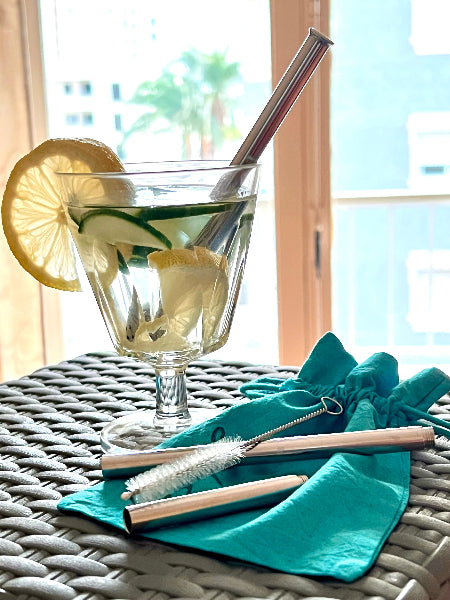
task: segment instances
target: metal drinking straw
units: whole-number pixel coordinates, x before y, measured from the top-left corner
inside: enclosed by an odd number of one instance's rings
[[[308,35],[276,87],[272,95],[230,164],[235,165],[243,165],[256,163],[307,83],[326,52],[333,42],[315,29],[310,28]],[[243,209],[238,203],[234,210],[227,214],[223,213],[212,218],[191,245],[209,247],[212,251],[217,251],[224,239],[230,227],[234,227]],[[211,193],[211,198],[220,198],[233,195],[239,188],[242,176],[242,172],[228,174],[221,178]]]
[[[123,514],[124,522],[126,529],[129,533],[141,530],[149,530],[161,527],[172,526],[191,521],[206,519],[239,511],[274,505],[283,500],[298,487],[307,481],[307,477],[303,475],[289,475],[251,482],[160,500],[125,506]]]
[[[303,458],[319,458],[328,457],[337,452],[347,452],[361,454],[371,454],[404,451],[434,447],[435,441],[433,427],[411,426],[397,428],[344,432],[273,438],[262,442],[245,452],[244,459],[246,463],[297,460]],[[101,465],[103,477],[107,479],[133,476],[154,466],[172,462],[206,446],[193,446],[176,448],[156,449],[140,452],[130,452],[123,454],[104,454],[101,458]]]
[[[276,132],[308,81],[324,55],[333,42],[315,29],[310,28],[308,35],[286,71],[277,85],[271,97],[233,159],[230,165],[239,165],[256,162]]]

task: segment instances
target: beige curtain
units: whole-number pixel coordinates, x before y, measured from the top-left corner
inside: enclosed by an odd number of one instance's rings
[[[2,195],[9,174],[16,161],[45,137],[45,116],[41,59],[40,54],[38,8],[36,0],[3,0],[0,6],[0,129],[2,136],[0,147],[0,194]],[[58,293],[44,289],[26,272],[22,269],[11,253],[2,230],[0,234],[0,380],[6,380],[27,374],[47,363],[61,358],[61,330],[59,318]]]

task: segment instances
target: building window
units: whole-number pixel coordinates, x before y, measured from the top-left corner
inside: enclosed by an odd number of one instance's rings
[[[73,85],[71,82],[67,82],[63,84],[64,95],[72,95],[73,93]]]
[[[443,175],[446,171],[449,168],[442,165],[424,165],[420,167],[420,170],[423,175]]]
[[[450,54],[450,39],[448,35],[448,25],[450,17],[450,3],[446,0],[411,0],[411,34],[410,41],[414,51],[418,55],[427,55]]]
[[[89,126],[93,125],[93,114],[89,112],[90,113],[82,113],[81,118],[82,125]]]
[[[115,129],[117,131],[123,131],[122,120],[122,115],[120,114],[116,114],[114,115]]]
[[[83,81],[85,82],[80,82],[80,95],[91,95],[92,93],[92,86],[91,82],[87,81]]]
[[[408,121],[410,171],[409,176],[409,187],[415,191],[432,192],[446,192],[450,183],[450,112],[445,112],[415,113],[410,114]]]
[[[75,126],[73,125],[78,125],[80,122],[80,115],[77,113],[69,113],[65,114],[65,121],[66,125]]]
[[[113,100],[117,100],[115,101],[121,100],[121,95],[120,84],[116,83],[113,83],[112,86],[112,96]]]
[[[66,125],[74,126],[78,125],[87,126],[92,126],[94,121],[92,112],[86,112],[82,113],[65,113],[65,121]]]
[[[409,292],[409,308],[408,319],[414,332],[439,332],[450,333],[450,313],[448,309],[448,299],[450,292],[450,250],[411,250],[407,260]]]

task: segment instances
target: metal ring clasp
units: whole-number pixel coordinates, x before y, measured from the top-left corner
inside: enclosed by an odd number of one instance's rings
[[[335,399],[327,396],[323,396],[320,400],[325,408],[326,413],[332,415],[338,415],[342,414],[344,410],[342,404]],[[333,403],[338,407],[338,411],[333,411],[329,409],[325,401],[328,400]]]

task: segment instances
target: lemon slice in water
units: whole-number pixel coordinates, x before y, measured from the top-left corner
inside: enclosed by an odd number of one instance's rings
[[[195,247],[191,249],[176,249],[154,252],[149,255],[148,260],[150,268],[157,269],[160,283],[162,308],[169,321],[169,331],[185,337],[197,326],[201,317],[202,323],[202,338],[204,343],[208,343],[211,337],[215,334],[227,302],[228,294],[228,266],[226,257],[217,254],[204,247]]]
[[[56,173],[123,172],[124,168],[119,159],[108,146],[91,139],[49,139],[18,161],[11,173],[4,193],[1,211],[3,227],[7,241],[12,252],[23,268],[44,285],[67,291],[76,291],[80,289],[80,282],[77,274],[75,254],[61,201]],[[83,201],[104,197],[105,193],[100,182],[96,180],[88,189],[83,190]]]

